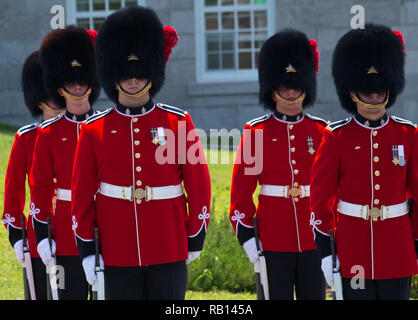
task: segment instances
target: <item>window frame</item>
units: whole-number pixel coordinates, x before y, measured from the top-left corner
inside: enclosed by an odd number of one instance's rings
[[[266,5],[251,4],[247,5],[239,5],[235,4],[222,7],[222,10],[219,10],[220,6],[214,6],[214,8],[205,9],[204,0],[195,0],[195,24],[196,28],[195,37],[195,43],[196,49],[195,53],[196,61],[196,83],[203,83],[226,82],[235,81],[233,82],[253,81],[257,81],[257,69],[241,70],[222,70],[210,71],[206,70],[207,62],[206,37],[205,22],[204,15],[208,12],[217,12],[230,11],[237,12],[238,10],[247,9],[253,11],[257,11],[257,9],[266,10],[267,12],[267,38],[274,34],[276,26],[275,25],[275,0],[268,0]],[[234,57],[236,54],[236,47],[234,50]],[[237,32],[234,27],[233,32]]]
[[[76,20],[79,18],[88,18],[90,26],[91,28],[93,21],[92,19],[97,18],[105,18],[111,14],[118,10],[109,10],[109,0],[105,0],[105,10],[95,11],[92,10],[93,6],[93,0],[88,0],[90,7],[91,11],[83,11],[78,12],[76,8],[77,0],[65,0],[66,21],[66,25],[76,25]],[[146,0],[137,0],[138,5],[146,6]],[[121,7],[123,8],[125,4],[125,0],[121,0],[122,5]]]

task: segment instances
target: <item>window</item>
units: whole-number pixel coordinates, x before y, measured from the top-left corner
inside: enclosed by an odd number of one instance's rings
[[[98,30],[104,22],[107,16],[123,7],[135,5],[145,5],[145,0],[66,0],[67,25],[73,24],[88,29]]]
[[[265,40],[274,32],[274,0],[197,0],[196,11],[196,19],[197,31],[196,35],[197,43],[196,48],[197,82],[210,82],[238,80],[256,80],[258,57],[260,49]]]

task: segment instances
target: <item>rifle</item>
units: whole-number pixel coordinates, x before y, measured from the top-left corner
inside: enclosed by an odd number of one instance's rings
[[[99,254],[99,233],[98,228],[95,228],[95,266],[96,280],[92,286],[93,300],[105,300],[105,291],[104,278],[104,274],[103,270],[100,265]]]
[[[27,242],[27,238],[25,226],[25,219],[24,215],[21,215],[22,234],[23,244],[24,261],[22,265],[23,269],[23,273],[24,289],[25,300],[36,300],[36,295],[35,288],[31,258],[28,247]]]
[[[335,248],[334,231],[332,228],[330,231],[331,250],[332,254],[333,272],[333,286],[330,290],[334,291],[335,297],[334,295],[334,300],[343,300],[342,285],[342,280],[340,271],[336,264],[336,252]]]
[[[56,258],[54,254],[52,252],[52,241],[51,222],[51,218],[49,217],[47,221],[48,223],[48,240],[51,251],[51,256],[52,254],[53,261],[49,263],[46,267],[47,279],[47,300],[59,300],[58,297],[58,290],[57,285],[56,283],[52,283],[52,279],[55,279],[55,277],[52,277],[51,274],[52,271],[56,272]]]
[[[254,264],[254,270],[256,274],[256,284],[257,300],[269,300],[269,294],[268,279],[266,263],[265,257],[261,249],[260,244],[258,233],[258,229],[257,220],[255,216],[254,219],[255,237],[257,249],[259,257]]]

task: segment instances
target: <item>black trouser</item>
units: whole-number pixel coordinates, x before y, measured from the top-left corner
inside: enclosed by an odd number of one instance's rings
[[[58,288],[58,294],[59,300],[87,300],[88,294],[88,283],[85,276],[84,270],[82,266],[81,260],[79,256],[56,256],[56,264],[64,268],[64,288]]]
[[[294,289],[296,290],[296,300],[321,300],[325,299],[325,282],[321,268],[320,258],[317,250],[299,252],[280,252],[264,251],[266,260],[269,288],[269,295],[271,300],[294,300]]]
[[[406,278],[386,279],[381,280],[359,279],[353,279],[354,285],[350,284],[352,279],[348,278],[342,278],[343,294],[344,300],[409,300],[412,277],[404,277]],[[363,287],[360,281],[364,281],[364,285]]]
[[[187,268],[184,260],[178,262],[140,267],[119,267],[105,266],[104,274],[105,276],[105,290],[106,300],[184,300],[187,284]]]
[[[41,259],[42,258],[31,258],[32,270],[34,281],[36,300],[46,300],[47,298],[46,281],[46,268]],[[30,293],[29,295],[29,300],[30,298]]]

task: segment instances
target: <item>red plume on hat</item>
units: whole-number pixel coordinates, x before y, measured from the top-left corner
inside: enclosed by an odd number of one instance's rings
[[[95,44],[95,42],[98,32],[95,30],[88,29],[90,30],[86,30],[86,31],[90,38],[94,47]]]
[[[309,42],[310,43],[313,56],[314,60],[315,68],[315,72],[318,73],[319,67],[319,58],[320,54],[317,48],[318,46],[318,44],[316,40],[312,39],[310,39]]]
[[[179,37],[176,31],[173,27],[167,25],[167,26],[164,27],[164,46],[165,44],[164,52],[165,62],[166,64],[171,54],[173,48],[177,45]]]
[[[391,31],[401,40],[403,47],[404,51],[405,49],[406,51],[405,42],[403,35],[400,31],[396,30]]]

